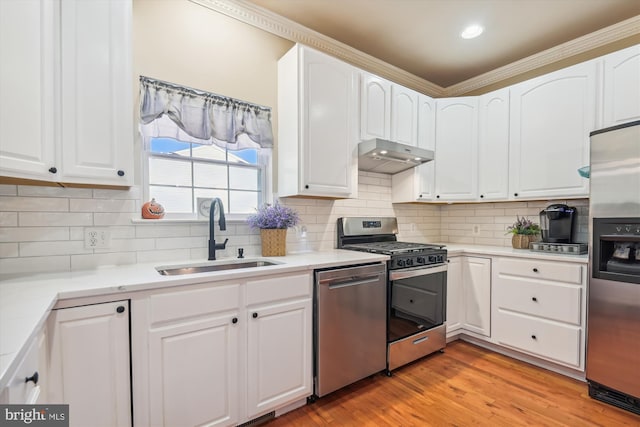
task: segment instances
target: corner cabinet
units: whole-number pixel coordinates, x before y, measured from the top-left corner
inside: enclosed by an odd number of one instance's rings
[[[325,54],[297,44],[278,61],[278,197],[311,196],[333,198],[357,198],[357,159],[358,123],[357,118],[358,70],[350,65]]]
[[[131,31],[132,9],[131,1],[89,2],[81,0],[39,1],[0,2],[0,53],[3,59],[0,73],[0,176],[43,181],[80,184],[130,186],[133,182],[133,123],[131,73]]]
[[[589,133],[596,128],[596,100],[598,69],[596,61],[589,61],[518,84],[511,87],[510,172],[510,198],[515,199],[539,199],[555,197],[586,197],[589,193],[588,181],[579,176],[577,169],[589,164]]]
[[[93,426],[116,427],[132,425],[129,330],[129,306],[128,301],[113,302],[53,310],[48,320],[47,329],[50,335],[50,358],[47,403],[69,403],[71,410],[69,426]]]
[[[188,425],[228,426],[241,424],[306,398],[312,394],[312,376],[311,273],[298,273],[245,281],[207,283],[153,294],[132,301],[133,313],[132,343],[134,389],[135,425],[171,426]]]
[[[451,337],[461,333],[471,333],[476,336],[489,337],[491,333],[491,258],[460,256],[448,258],[447,285],[447,336]]]
[[[635,46],[604,56],[604,99],[603,108],[604,118],[603,127],[608,127],[640,119],[640,46]]]

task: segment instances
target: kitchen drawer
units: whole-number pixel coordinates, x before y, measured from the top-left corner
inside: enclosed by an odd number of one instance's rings
[[[310,297],[312,293],[312,279],[310,273],[277,277],[273,277],[257,280],[251,280],[247,282],[246,289],[246,304],[251,305],[280,300],[296,298]]]
[[[504,277],[498,277],[495,281],[493,295],[495,305],[499,308],[568,323],[580,326],[581,322],[582,288],[576,286],[547,283],[520,278]]]
[[[226,285],[211,285],[211,287],[190,290],[170,292],[161,294],[153,295],[149,297],[149,321],[152,326],[157,323],[159,323],[187,318],[193,318],[225,311],[238,309],[240,301],[240,284],[228,284]]]
[[[505,258],[500,258],[496,264],[496,271],[499,276],[516,276],[546,280],[550,280],[575,284],[582,284],[583,266],[579,264],[543,261],[537,260],[528,260]]]
[[[579,327],[565,325],[514,313],[505,312],[497,309],[493,332],[494,339],[500,344],[524,351],[557,362],[579,368],[581,364],[581,331]]]
[[[27,351],[19,366],[8,383],[8,385],[3,392],[3,398],[10,404],[36,404],[41,391],[41,385],[43,372],[39,372],[39,355],[40,347],[39,343],[43,336],[40,336],[33,339],[29,346]],[[33,381],[26,381],[27,378],[32,378],[35,376],[39,377],[37,383]]]

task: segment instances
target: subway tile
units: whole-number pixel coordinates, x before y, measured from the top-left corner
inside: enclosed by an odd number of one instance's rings
[[[93,212],[94,224],[96,226],[104,226],[119,225],[123,226],[132,224],[131,220],[134,214],[130,212],[111,213],[107,213]]]
[[[125,190],[107,189],[93,189],[93,199],[122,199],[141,200],[142,196],[140,187],[135,186]]]
[[[18,218],[20,227],[29,226],[89,226],[93,225],[93,214],[89,213],[50,213],[28,212],[20,212]]]
[[[99,267],[132,264],[136,263],[136,252],[117,252],[115,253],[101,253],[81,255],[71,255],[71,270],[74,271],[94,269]]]
[[[0,242],[11,242],[62,241],[69,240],[69,227],[0,227]]]
[[[18,195],[28,197],[46,197],[69,198],[92,198],[92,190],[87,188],[65,188],[61,187],[31,186],[18,186]]]
[[[0,196],[0,211],[31,212],[65,212],[69,210],[69,203],[67,198],[23,197]]]
[[[0,184],[0,196],[16,196],[17,194],[17,186],[15,185],[10,185]]]
[[[155,251],[140,251],[136,252],[137,261],[138,263],[159,262],[173,263],[178,262],[185,260],[190,259],[190,249],[184,248],[182,249],[154,250]]]
[[[19,247],[18,243],[0,243],[0,258],[14,258],[19,256]]]
[[[47,257],[31,257],[9,258],[0,259],[0,270],[4,274],[37,273],[44,272],[70,271],[70,256],[49,256]]]
[[[24,242],[19,244],[20,256],[23,257],[37,257],[44,256],[67,255],[90,253],[92,253],[92,249],[84,249],[84,241],[54,241],[52,242]]]
[[[6,227],[17,226],[18,224],[18,216],[17,212],[0,212],[0,227]]]
[[[152,238],[137,239],[133,238],[114,238],[112,234],[109,248],[99,249],[94,249],[95,254],[104,253],[127,252],[132,252],[144,250],[154,250],[156,247],[156,240]]]
[[[177,249],[199,247],[205,247],[207,244],[207,239],[203,237],[169,237],[167,238],[156,238],[156,249],[160,250],[173,249]],[[220,241],[221,244],[224,240]]]
[[[105,199],[69,199],[69,210],[72,212],[97,212],[101,213],[110,212],[120,213],[124,212],[131,213],[137,213],[135,200],[129,200],[115,199],[111,200]],[[129,215],[129,221],[133,215]]]
[[[181,225],[155,224],[151,225],[135,225],[135,237],[139,238],[154,237],[173,237],[190,236],[190,225]]]
[[[484,238],[476,237],[475,240],[475,244],[482,245],[501,246],[505,246],[505,244],[504,239],[490,238]]]

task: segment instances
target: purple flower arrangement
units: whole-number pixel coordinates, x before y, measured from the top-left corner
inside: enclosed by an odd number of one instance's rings
[[[517,216],[517,219],[515,223],[507,228],[507,233],[525,235],[535,235],[540,234],[540,229],[539,225],[534,223],[530,220],[524,217],[521,218]]]
[[[277,202],[272,205],[270,204],[265,204],[257,209],[257,213],[248,217],[247,222],[251,228],[264,229],[285,229],[297,225],[299,221],[299,217],[297,212],[291,208],[281,205]]]

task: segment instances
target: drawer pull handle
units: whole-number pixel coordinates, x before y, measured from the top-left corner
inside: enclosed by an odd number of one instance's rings
[[[233,317],[235,318],[232,318],[232,323],[235,324],[238,322],[238,318],[237,317]]]
[[[32,381],[34,384],[35,385],[37,384],[39,379],[39,375],[37,371],[30,377],[26,377],[25,379],[25,383]]]
[[[536,297],[532,297],[532,301],[535,302],[537,302],[538,301]]]
[[[533,272],[537,273],[538,271],[538,269],[537,268],[533,268]]]
[[[537,339],[536,335],[531,335],[531,337],[533,340],[537,340]]]

